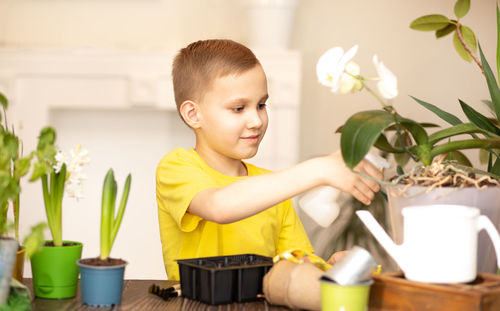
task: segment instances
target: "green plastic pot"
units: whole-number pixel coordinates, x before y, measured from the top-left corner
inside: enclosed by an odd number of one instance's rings
[[[321,279],[321,311],[367,311],[368,309],[370,288],[373,281],[371,280],[359,284],[342,286],[332,281]]]
[[[62,299],[75,297],[77,292],[77,288],[79,269],[76,263],[81,257],[83,245],[79,242],[71,241],[63,241],[63,246],[58,247],[46,245],[53,241],[47,241],[42,252],[35,255],[31,259],[31,263],[33,278],[34,295],[41,298]]]

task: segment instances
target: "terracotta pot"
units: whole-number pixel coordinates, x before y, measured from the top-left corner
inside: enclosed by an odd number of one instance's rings
[[[16,261],[15,262],[13,274],[13,278],[14,278],[20,282],[24,281],[23,280],[24,266],[25,253],[25,249],[21,247],[21,249],[17,251]]]
[[[387,188],[390,209],[392,233],[394,241],[399,245],[403,240],[403,217],[400,211],[405,207],[410,206],[439,204],[454,205],[463,205],[479,208],[481,215],[487,216],[495,226],[498,231],[500,231],[500,187],[490,187],[483,189],[478,189],[474,187],[462,188],[442,187],[444,188],[435,188],[426,193],[427,187],[410,186],[403,195],[398,195],[398,191],[403,188],[400,186]],[[477,268],[477,272],[497,273],[496,255],[491,241],[485,231],[483,231],[479,233],[478,247]]]

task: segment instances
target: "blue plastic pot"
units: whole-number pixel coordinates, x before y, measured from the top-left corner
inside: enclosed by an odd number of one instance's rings
[[[82,303],[92,306],[103,306],[120,305],[122,297],[124,273],[126,262],[122,265],[110,266],[95,266],[82,263],[85,259],[81,259],[77,263],[80,268],[81,281],[80,279],[81,299]]]
[[[0,304],[3,304],[7,302],[10,290],[10,285],[15,262],[16,260],[16,254],[19,246],[17,241],[13,239],[7,238],[1,238],[0,245]]]

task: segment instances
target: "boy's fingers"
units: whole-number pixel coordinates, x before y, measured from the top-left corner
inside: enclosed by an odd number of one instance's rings
[[[333,265],[335,264],[343,258],[348,252],[349,251],[340,251],[335,253],[329,258],[328,263],[329,264]]]
[[[371,163],[365,160],[364,159],[364,164],[362,169],[364,169],[365,173],[370,176],[379,179],[383,179],[383,173],[376,167]]]
[[[373,190],[364,182],[360,182],[355,185],[355,188],[361,193],[371,202],[374,198],[375,194]]]
[[[374,180],[366,179],[362,177],[361,182],[366,184],[373,192],[378,192],[380,189],[380,184]],[[371,176],[368,171],[364,170],[366,171],[362,172],[368,175]]]
[[[360,191],[357,187],[354,187],[350,192],[351,196],[352,195],[359,201],[366,205],[369,205],[371,202],[371,198],[370,200],[368,196],[366,196],[364,191]]]

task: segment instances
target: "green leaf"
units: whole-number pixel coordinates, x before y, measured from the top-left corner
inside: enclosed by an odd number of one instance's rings
[[[465,154],[457,150],[458,151],[453,151],[449,153],[448,154],[447,159],[450,160],[455,161],[459,164],[470,167],[474,166],[472,164]]]
[[[114,176],[113,170],[109,169],[105,177],[103,186],[102,195],[101,218],[101,249],[100,258],[105,259],[109,257],[110,252],[112,245],[111,238],[112,232],[112,228],[115,206],[116,199],[117,185]]]
[[[455,5],[454,8],[454,12],[457,17],[457,18],[461,18],[465,16],[468,12],[470,8],[470,0],[458,0]]]
[[[24,157],[16,160],[14,172],[14,177],[18,180],[22,177],[27,174],[30,168],[31,160],[32,159],[28,157]]]
[[[429,142],[433,145],[442,140],[448,138],[453,137],[458,135],[476,133],[481,133],[487,135],[494,136],[494,134],[480,128],[476,125],[471,123],[463,123],[456,125],[449,128],[443,129],[434,133],[429,136]]]
[[[440,145],[434,147],[431,151],[431,157],[457,150],[474,149],[491,149],[500,148],[500,141],[499,137],[494,139],[471,139],[455,141],[450,142]]]
[[[369,150],[376,142],[385,129],[394,123],[399,122],[402,130],[405,129],[410,133],[417,144],[427,144],[428,140],[427,134],[422,126],[416,122],[408,119],[402,118],[396,114],[393,114],[384,110],[371,110],[357,113],[350,117],[345,124],[342,130],[341,139],[341,148],[344,161],[348,167],[353,168],[362,160]]]
[[[438,39],[444,37],[449,34],[456,30],[456,27],[454,23],[449,23],[446,27],[436,30],[435,35],[437,40]]]
[[[433,31],[441,29],[447,26],[451,22],[446,16],[438,14],[431,14],[433,15],[428,15],[420,17],[411,22],[410,27],[412,29],[420,31]]]
[[[31,182],[36,180],[42,176],[47,174],[50,173],[51,169],[45,162],[35,162],[33,168],[32,176],[31,176],[29,181],[31,181]]]
[[[10,159],[17,159],[18,155],[19,144],[19,140],[17,136],[14,135],[9,132],[4,132],[3,143],[3,147],[5,152],[6,151]]]
[[[48,145],[52,145],[55,143],[56,135],[54,128],[50,127],[44,127],[41,131],[39,136],[39,140],[37,148],[39,150],[43,149]]]
[[[484,149],[480,149],[479,152],[479,158],[480,164],[487,164],[488,162],[488,160],[491,154],[491,151]],[[500,154],[500,149],[493,149],[492,151],[497,154]]]
[[[492,101],[487,99],[485,100],[481,100],[482,103],[487,106],[488,109],[491,114],[495,115],[495,113]]]
[[[439,125],[432,123],[427,122],[423,122],[419,124],[424,128],[435,128],[440,127]],[[385,130],[388,131],[393,131],[397,130],[397,126],[395,125],[391,125]]]
[[[110,241],[112,247],[121,224],[123,217],[128,198],[130,189],[131,181],[131,174],[129,174],[126,179],[122,196],[119,206],[117,214],[114,220],[113,221],[112,232]]]
[[[388,112],[381,110],[371,110],[359,112],[351,116],[344,125],[341,135],[341,150],[344,161],[348,167],[353,168],[361,161],[375,143],[382,132],[395,121],[394,116]]]
[[[498,2],[497,5],[496,9],[497,25],[497,51],[496,55],[497,71],[497,76],[500,76],[500,11],[498,7]]]
[[[460,29],[463,39],[465,43],[474,54],[477,50],[477,44],[475,35],[471,29],[461,24]],[[453,37],[453,42],[455,49],[460,56],[465,60],[469,62],[473,60],[472,56],[467,51],[460,40],[456,31]]]
[[[2,92],[0,92],[0,105],[2,105],[4,109],[7,109],[8,107],[8,100]]]
[[[408,119],[401,118],[399,121],[404,128],[411,134],[417,145],[424,145],[428,143],[428,136],[425,130],[419,123],[412,120]]]
[[[474,124],[480,128],[492,133],[495,133],[496,135],[500,135],[500,129],[496,126],[486,117],[472,108],[472,107],[466,104],[466,103],[459,99],[460,104],[462,108],[462,109],[469,120]]]
[[[23,245],[25,249],[25,256],[27,259],[31,258],[35,254],[43,250],[43,246],[45,241],[44,236],[44,231],[47,226],[47,223],[39,223],[31,228],[31,233],[23,240]]]
[[[382,133],[379,137],[374,145],[377,148],[383,151],[391,153],[405,153],[405,150],[401,149],[398,149],[392,146],[387,139],[387,137]]]
[[[394,154],[394,158],[396,162],[399,166],[403,167],[407,164],[410,159],[410,155],[406,152],[402,153],[400,153]],[[409,136],[406,132],[401,135],[401,139],[395,138],[395,146],[401,148],[403,148],[402,144],[401,146],[401,141],[406,142],[411,138]],[[409,146],[404,146],[407,147]]]
[[[481,60],[483,66],[485,79],[486,79],[489,91],[497,120],[500,120],[500,90],[498,86],[497,82],[485,57],[479,43],[479,49]]]
[[[452,125],[456,125],[463,122],[459,119],[459,118],[441,109],[436,106],[429,103],[423,101],[412,96],[409,97],[413,98],[418,103],[434,113],[439,117],[445,121]]]
[[[492,174],[500,175],[500,158],[497,158],[495,161],[494,165],[490,168],[489,172],[494,173]]]

